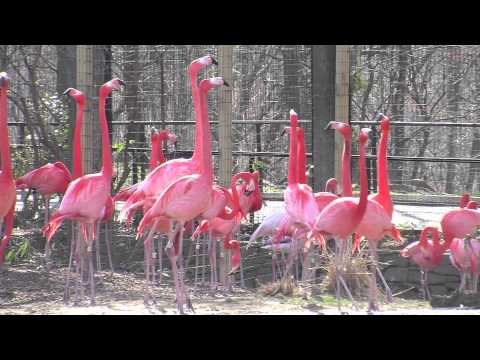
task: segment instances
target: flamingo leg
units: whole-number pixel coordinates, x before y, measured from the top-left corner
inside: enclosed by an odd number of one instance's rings
[[[45,245],[45,258],[47,271],[51,271],[52,265],[50,260],[51,254],[51,249],[49,241],[46,240]],[[49,202],[50,198],[49,195],[45,195],[44,199],[45,203],[45,212],[44,210],[45,217],[44,221],[45,225],[47,225],[49,220]]]
[[[184,278],[185,270],[184,272],[183,251],[183,240],[184,228],[185,222],[181,221],[177,224],[179,225],[179,229],[178,242],[179,240],[178,249],[178,260],[180,276],[179,277],[182,294],[181,294],[185,299],[188,309],[194,312],[194,308],[193,307],[189,296],[188,291],[185,291],[185,282]]]
[[[100,247],[100,229],[101,223],[99,222],[97,222],[94,226],[96,234],[95,237],[95,245],[96,265],[96,270],[97,272],[101,271],[101,266]]]
[[[75,225],[72,221],[71,227],[72,229],[71,234],[72,232],[72,238],[70,242],[70,250],[69,263],[66,276],[66,281],[64,295],[64,304],[68,304],[70,296],[70,292],[69,287],[71,271],[75,245]]]
[[[216,261],[216,240],[212,235],[212,234],[211,230],[208,230],[208,239],[209,251],[211,279],[210,280],[210,288],[212,295],[214,295],[217,288],[217,280],[218,282],[216,269],[217,268]]]
[[[472,291],[475,295],[477,293],[478,289],[478,272],[474,272],[472,275]]]
[[[181,295],[181,290],[179,286],[179,281],[177,267],[177,257],[175,253],[175,247],[173,244],[175,240],[177,229],[174,230],[173,227],[172,221],[169,221],[169,233],[168,231],[169,239],[166,248],[171,264],[172,277],[175,285],[176,295],[177,308],[180,314],[184,314],[183,309],[183,299],[180,295]]]
[[[243,271],[243,255],[241,255],[240,260],[240,286],[243,288],[245,288],[244,274]]]
[[[205,277],[206,257],[205,255],[206,251],[207,243],[204,238],[204,241],[201,242],[202,252],[202,270],[201,281],[202,285],[205,284]]]
[[[105,223],[105,238],[107,250],[107,252],[109,264],[111,271],[111,276],[113,276],[114,270],[112,258],[111,249],[111,241],[110,232],[108,227],[108,223]]]
[[[429,293],[427,282],[427,271],[423,269],[421,269],[421,282],[423,297],[424,300],[431,300],[430,291]]]
[[[276,280],[276,267],[277,269],[276,260],[276,254],[275,249],[272,248],[272,282],[275,282]]]
[[[158,254],[159,270],[158,281],[158,285],[162,284],[161,283],[163,272],[163,235],[161,235],[158,239]]]
[[[369,241],[369,250],[371,261],[371,269],[369,277],[369,293],[368,308],[368,312],[379,311],[379,308],[377,302],[377,295],[376,272],[377,267],[376,258],[376,243]]]
[[[343,286],[355,309],[358,311],[358,307],[343,277],[343,256],[345,252],[346,239],[335,240],[336,248],[335,260],[336,274],[336,283],[337,287],[336,292],[338,309],[341,311],[340,296],[340,285],[344,285]]]
[[[194,280],[194,286],[193,291],[194,295],[196,293],[198,276],[198,267],[199,259],[198,259],[200,247],[200,237],[197,237],[195,241],[195,261]]]
[[[151,264],[152,258],[152,239],[154,234],[157,222],[155,221],[148,234],[147,237],[144,241],[144,261],[145,277],[144,300],[144,305],[149,305],[151,298],[153,301],[153,296],[152,296],[150,287],[151,283],[150,271],[152,270]]]
[[[81,257],[82,257],[81,253],[82,241],[83,241],[81,235],[82,235],[80,226],[77,226],[75,240],[76,238],[75,245],[76,249],[75,254],[76,279],[75,290],[75,298],[74,303],[75,305],[79,305],[80,288],[82,287],[81,268]]]
[[[459,288],[459,292],[464,292],[466,285],[466,277],[467,275],[465,271],[462,271],[460,272],[461,276],[461,282]]]

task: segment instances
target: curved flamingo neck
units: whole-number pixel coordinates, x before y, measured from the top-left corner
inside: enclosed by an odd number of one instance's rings
[[[199,70],[195,64],[192,62],[189,67],[188,71],[191,83],[192,94],[194,107],[195,124],[194,145],[194,151],[192,157],[192,161],[199,162],[201,158],[202,152],[202,142],[203,130],[201,125],[202,123],[202,118],[201,97],[200,92],[197,81]]]
[[[8,129],[8,123],[7,125],[8,117],[7,88],[7,86],[5,86],[0,89],[0,142],[1,164],[1,176],[10,179],[12,178],[12,166],[9,146]]]
[[[160,142],[156,133],[153,137],[152,135],[151,144],[151,149],[150,160],[149,171],[151,172],[158,166],[159,156],[161,151],[161,147],[159,143]],[[163,156],[163,151],[162,154]]]
[[[377,153],[377,166],[378,170],[377,174],[378,192],[382,200],[382,204],[390,216],[393,210],[391,197],[390,193],[389,182],[389,178],[387,156],[387,151],[389,131],[389,124],[383,127],[379,143],[379,147]]]
[[[366,165],[366,157],[365,153],[366,141],[360,141],[359,152],[359,164],[360,186],[360,199],[356,208],[355,216],[357,221],[360,222],[364,215],[366,211],[367,204],[368,190],[368,185]]]
[[[351,147],[352,143],[351,138],[351,132],[348,134],[344,134],[344,145],[342,157],[342,197],[352,197],[353,193],[352,191],[351,168]]]
[[[168,140],[160,140],[159,144],[158,153],[158,165],[159,165],[165,162],[166,160],[163,150],[163,144]]]
[[[209,126],[208,111],[208,93],[212,88],[209,85],[205,88],[200,88],[201,119],[201,131],[202,135],[201,140],[201,151],[199,159],[200,166],[201,172],[207,175],[213,183],[213,175],[211,147],[211,135]]]
[[[306,169],[306,157],[304,137],[304,129],[299,127],[297,131],[298,144],[297,147],[298,153],[297,151],[298,163],[298,182],[302,184],[307,184]]]
[[[291,114],[290,117],[291,126],[290,129],[291,133],[290,140],[290,147],[288,167],[288,185],[292,185],[298,182],[297,161],[297,137],[296,132],[297,122],[295,116]]]
[[[470,200],[470,197],[468,193],[464,193],[461,198],[460,201],[460,205],[459,203],[460,208],[465,208]]]
[[[243,173],[237,173],[232,177],[230,185],[231,190],[231,194],[227,191],[228,195],[232,198],[233,207],[230,213],[227,212],[225,208],[223,210],[219,217],[225,220],[230,220],[236,217],[238,213],[241,209],[240,208],[240,204],[238,192],[236,184],[239,178],[243,178]],[[242,213],[242,216],[246,215]]]
[[[101,129],[102,139],[102,168],[101,173],[111,181],[113,174],[113,168],[108,129],[105,106],[106,100],[106,94],[102,94],[102,91],[100,91],[99,102],[99,116]]]
[[[81,135],[82,131],[84,108],[84,104],[80,102],[77,102],[77,107],[75,127],[74,138],[74,147],[73,170],[73,176],[72,180],[74,180],[82,176],[83,176],[83,165],[82,146]]]

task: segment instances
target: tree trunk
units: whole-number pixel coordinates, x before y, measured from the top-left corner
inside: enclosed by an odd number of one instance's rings
[[[397,72],[395,79],[392,101],[392,106],[391,110],[393,121],[404,121],[404,110],[405,98],[407,91],[406,81],[407,79],[408,55],[410,51],[411,45],[398,45],[398,53]],[[406,152],[406,148],[403,146],[403,142],[405,135],[405,128],[401,126],[394,126],[392,133],[392,138],[394,146],[393,151],[393,156],[404,156]],[[391,173],[392,181],[401,184],[403,183],[403,162],[395,161],[391,163]]]
[[[460,87],[460,82],[458,79],[460,64],[458,57],[460,51],[459,47],[449,47],[447,53],[448,57],[447,64],[448,68],[447,71],[448,75],[447,80],[447,105],[448,117],[452,118],[451,122],[456,122],[456,117],[458,114],[459,109]],[[447,163],[446,183],[445,192],[450,194],[455,193],[455,185],[454,180],[455,178],[456,164],[452,162]],[[457,128],[458,127],[450,127],[448,130],[448,140],[447,145],[448,157],[454,157],[456,152]]]
[[[76,87],[76,45],[56,45],[57,57],[57,76],[56,89],[59,97],[67,88]],[[71,169],[73,168],[73,160],[72,156],[73,152],[73,136],[75,124],[75,105],[73,100],[64,98],[64,101],[66,105],[66,110],[68,121],[68,139],[70,139],[66,151],[66,158],[68,162],[67,166]]]

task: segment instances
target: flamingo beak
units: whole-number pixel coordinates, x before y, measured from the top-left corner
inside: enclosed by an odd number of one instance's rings
[[[9,78],[6,72],[1,72],[0,75],[0,87],[3,87],[4,85],[4,83],[8,83],[9,79]]]
[[[69,95],[69,93],[72,89],[73,88],[69,88],[63,92],[62,95],[67,96]]]
[[[229,83],[227,81],[223,80],[223,85],[227,87],[230,87]]]
[[[218,67],[218,62],[214,59],[216,58],[211,57],[211,60],[213,65],[217,65]]]

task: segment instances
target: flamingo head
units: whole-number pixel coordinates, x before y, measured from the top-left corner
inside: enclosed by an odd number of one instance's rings
[[[63,95],[69,96],[73,98],[79,105],[83,105],[85,100],[84,93],[74,88],[69,88],[63,92]]]
[[[330,192],[337,195],[338,193],[338,184],[336,178],[332,178],[328,180],[327,181],[325,185],[325,190],[326,192]]]
[[[298,116],[296,112],[292,109],[290,111],[290,122],[292,127],[297,127],[298,121]]]
[[[212,77],[214,78],[205,79],[201,80],[200,83],[199,87],[201,91],[206,91],[206,92],[214,88],[222,86],[227,86],[228,88],[229,84],[221,77]]]
[[[469,209],[473,209],[476,210],[478,209],[477,202],[475,201],[470,201],[468,202],[466,207]]]
[[[116,90],[120,90],[122,86],[125,86],[125,83],[121,80],[117,78],[115,78],[107,82],[100,87],[100,95],[105,97],[109,95],[112,91]]]
[[[160,141],[168,141],[172,144],[176,144],[176,139],[177,141],[176,135],[172,133],[167,130],[163,130],[158,133]]]
[[[382,132],[384,131],[388,132],[390,125],[390,119],[382,113],[378,113],[375,118],[375,121],[379,121]]]
[[[9,86],[9,83],[10,79],[7,74],[6,72],[0,72],[0,88],[7,90]]]
[[[352,134],[352,130],[350,125],[347,123],[342,122],[338,121],[332,121],[327,124],[327,125],[325,129],[333,129],[337,131],[345,137],[351,138]]]
[[[260,175],[259,171],[253,171],[255,172],[251,173],[251,178],[249,182],[249,186],[251,191],[252,201],[250,208],[250,212],[254,212],[258,211],[262,208],[263,202],[262,193],[261,195],[259,180],[260,182]]]
[[[359,142],[360,144],[365,146],[368,141],[369,135],[369,134],[371,131],[371,129],[369,128],[362,128],[360,131],[359,138]]]
[[[470,195],[467,193],[463,193],[460,200],[460,208],[465,208],[470,200]]]
[[[189,70],[189,72],[194,74],[195,75],[200,71],[206,67],[212,64],[214,65],[218,65],[218,63],[211,55],[207,55],[194,60],[190,63]]]

